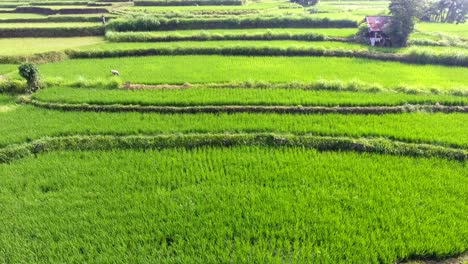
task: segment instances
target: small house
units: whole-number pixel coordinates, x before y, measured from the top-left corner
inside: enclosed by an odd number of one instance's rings
[[[369,16],[365,18],[369,29],[367,35],[369,42],[371,46],[391,46],[391,40],[383,31],[384,27],[390,22],[390,16]]]

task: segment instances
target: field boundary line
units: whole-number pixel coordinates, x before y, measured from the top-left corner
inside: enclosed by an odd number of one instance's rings
[[[337,106],[333,107],[319,106],[270,106],[248,105],[223,105],[217,106],[213,105],[199,106],[175,106],[153,105],[149,106],[117,104],[76,104],[62,103],[46,102],[26,97],[21,97],[18,102],[24,104],[26,104],[41,108],[64,111],[106,112],[141,112],[166,113],[170,114],[179,113],[267,113],[290,114],[325,114],[329,113],[350,114],[372,114],[376,115],[385,114],[393,114],[415,112],[452,113],[468,113],[468,106],[450,106],[428,105],[414,105],[392,106],[373,106],[343,107]]]
[[[299,147],[316,149],[320,151],[352,151],[362,153],[374,153],[388,155],[434,158],[441,158],[465,162],[468,158],[468,150],[426,144],[406,143],[383,138],[357,138],[301,135],[262,133],[250,133],[248,134],[165,134],[149,136],[137,135],[128,136],[96,135],[82,135],[55,137],[47,137],[27,143],[10,145],[0,149],[0,163],[8,163],[22,158],[52,151],[68,150],[73,151],[103,151],[115,149],[154,149],[177,148],[219,147],[248,146],[279,147]]]

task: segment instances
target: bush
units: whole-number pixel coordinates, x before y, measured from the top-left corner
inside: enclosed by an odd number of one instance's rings
[[[25,93],[27,88],[26,84],[24,81],[16,80],[6,80],[4,81],[0,81],[0,93],[20,94]]]
[[[26,63],[19,66],[19,75],[26,79],[27,83],[27,87],[26,92],[28,93],[32,93],[40,89],[40,81],[39,72],[38,68],[34,65],[29,63]]]
[[[163,35],[153,34],[150,32],[116,32],[108,31],[106,34],[106,40],[113,42],[158,42],[181,41],[206,41],[210,40],[214,41],[227,40],[291,40],[314,41],[323,41],[327,39],[325,35],[310,33],[300,33],[296,34],[284,33],[274,33],[270,31],[263,33],[254,33],[250,34],[244,33],[213,33],[203,32],[185,36],[176,34],[171,34]]]
[[[0,20],[0,23],[40,23],[45,22],[43,23],[56,22],[102,22],[102,18],[101,17],[91,16],[47,16],[49,17],[41,18],[22,18],[8,19],[4,19]],[[107,17],[106,15],[106,20],[110,20],[111,19],[115,17]]]
[[[17,7],[15,10],[16,13],[33,13],[46,15],[67,14],[93,14],[108,13],[108,10],[104,8],[68,8],[54,9],[46,7],[24,6],[20,6],[22,7]]]

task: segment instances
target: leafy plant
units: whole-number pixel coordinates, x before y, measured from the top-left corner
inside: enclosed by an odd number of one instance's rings
[[[27,87],[26,92],[28,93],[32,93],[40,89],[40,81],[39,72],[38,68],[34,65],[30,63],[26,63],[19,66],[19,75],[26,79],[27,83]]]
[[[389,7],[392,18],[390,23],[386,25],[384,29],[385,33],[390,36],[393,44],[397,46],[406,46],[410,35],[413,32],[415,24],[415,20],[417,16],[420,11],[420,7],[421,3],[419,0],[392,0]]]

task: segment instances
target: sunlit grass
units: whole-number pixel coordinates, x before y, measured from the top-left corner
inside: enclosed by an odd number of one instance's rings
[[[102,262],[235,263],[273,263],[288,259],[292,262],[351,263],[394,263],[412,256],[431,257],[453,255],[466,249],[468,224],[464,213],[468,210],[466,199],[468,195],[466,171],[466,164],[453,161],[363,154],[323,152],[298,148],[279,148],[236,147],[232,148],[171,149],[159,151],[64,152],[50,153],[0,166],[0,210],[0,236],[0,262]]]
[[[37,53],[53,51],[57,51],[75,48],[84,46],[93,45],[104,42],[104,39],[101,37],[73,37],[71,38],[20,38],[4,39],[0,39],[0,55],[27,55]]]
[[[27,106],[19,106],[13,111],[0,114],[0,146],[15,143],[19,143],[48,136],[53,136],[83,134],[104,134],[121,135],[132,134],[189,133],[256,132],[272,132],[301,134],[334,135],[360,137],[372,136],[392,138],[405,141],[430,143],[468,147],[468,115],[462,113],[458,114],[435,114],[423,113],[372,115],[347,115],[335,114],[313,115],[275,114],[167,114],[143,113],[105,113],[83,112],[66,112],[54,111]]]
[[[308,57],[256,57],[204,56],[158,56],[154,57],[133,57],[102,59],[78,59],[43,65],[39,66],[44,78],[60,78],[73,81],[82,78],[90,80],[111,78],[110,70],[114,69],[119,71],[124,81],[149,84],[153,83],[214,83],[238,81],[249,81],[290,82],[294,81],[307,82],[320,79],[350,81],[355,79],[369,83],[375,83],[388,87],[405,86],[429,88],[438,87],[445,89],[463,89],[467,84],[468,69],[461,67],[449,67],[426,65],[413,65],[391,62],[384,62],[362,59],[344,58]]]

